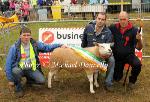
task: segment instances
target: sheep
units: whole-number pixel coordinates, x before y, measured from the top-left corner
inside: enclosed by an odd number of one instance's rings
[[[50,57],[50,61],[48,77],[48,88],[50,88],[52,87],[51,82],[53,75],[55,75],[59,70],[64,69],[65,69],[72,72],[81,72],[83,70],[85,71],[89,80],[90,84],[90,91],[91,93],[95,93],[94,89],[93,88],[93,82],[96,87],[100,87],[97,81],[98,74],[94,75],[94,79],[93,80],[93,75],[96,70],[100,70],[106,72],[107,70],[107,65],[102,65],[96,64],[90,61],[82,55],[77,52],[79,51],[74,50],[72,46],[71,48],[67,47],[69,48],[58,48],[53,51]],[[106,56],[102,58],[109,58],[111,56],[112,52],[111,47],[110,49],[110,44],[106,43],[100,44],[96,43],[95,46],[91,47],[84,48],[84,51],[87,51],[91,53],[100,58],[103,56]]]

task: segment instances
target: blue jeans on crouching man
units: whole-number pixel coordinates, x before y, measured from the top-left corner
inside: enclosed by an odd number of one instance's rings
[[[27,79],[27,81],[34,80],[34,83],[37,84],[44,84],[45,83],[45,79],[43,74],[38,70],[36,69],[34,72],[31,68],[27,69],[22,69],[18,67],[16,67],[12,69],[13,76],[14,78],[14,82],[16,86],[16,92],[22,91],[23,89],[21,82],[21,78],[25,76]]]
[[[115,64],[115,60],[113,55],[111,55],[111,56],[108,60],[108,66],[106,74],[105,85],[110,86],[114,85],[113,84],[112,81],[113,81],[113,77]]]

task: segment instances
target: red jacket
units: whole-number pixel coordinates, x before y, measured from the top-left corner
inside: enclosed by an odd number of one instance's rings
[[[30,5],[27,3],[23,3],[21,9],[23,13],[23,17],[24,16],[30,15],[29,14]]]
[[[71,0],[71,4],[77,4],[77,0]]]

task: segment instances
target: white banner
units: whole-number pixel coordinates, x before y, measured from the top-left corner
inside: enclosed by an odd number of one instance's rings
[[[74,5],[64,5],[64,12],[106,12],[106,9],[104,9],[108,6],[106,5],[98,4],[94,4],[92,5],[88,4],[84,6],[83,6],[80,4],[76,4]]]
[[[49,44],[53,44],[56,43],[68,45],[68,46],[71,45],[79,46],[80,48],[81,44],[81,39],[83,35],[84,28],[40,28],[39,31],[39,41]],[[42,65],[45,66],[47,62],[48,63],[49,63],[50,53],[44,53],[46,54],[40,53],[40,56],[39,57]],[[139,50],[135,50],[136,55],[138,56],[141,61],[142,59],[142,50],[138,51]],[[142,28],[141,30],[141,35],[142,33]]]
[[[49,43],[47,44],[52,43],[52,44],[54,43],[58,43],[62,44],[69,45],[81,46],[81,39],[83,35],[84,28],[40,28],[39,31],[39,41],[46,43]]]

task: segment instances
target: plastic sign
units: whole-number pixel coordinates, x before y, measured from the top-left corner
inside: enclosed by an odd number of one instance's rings
[[[81,41],[83,34],[84,28],[40,28],[39,31],[39,41],[43,42],[47,44],[52,44],[57,43],[64,44],[69,46],[72,45],[77,46],[81,46]],[[40,63],[41,61],[42,66],[44,66],[48,65],[50,57],[50,53],[40,53],[39,57],[40,59]],[[142,49],[141,51],[135,50],[135,54],[139,57],[140,60],[142,60]],[[127,68],[128,65],[124,66]],[[141,32],[142,34],[142,31]]]
[[[81,39],[83,34],[84,28],[40,28],[39,31],[39,41],[43,42],[47,44],[52,44],[57,43],[64,44],[70,46],[70,45],[81,46]],[[50,53],[40,53],[39,56],[40,61],[42,65],[42,66],[46,67],[46,65],[48,65],[50,57]]]

